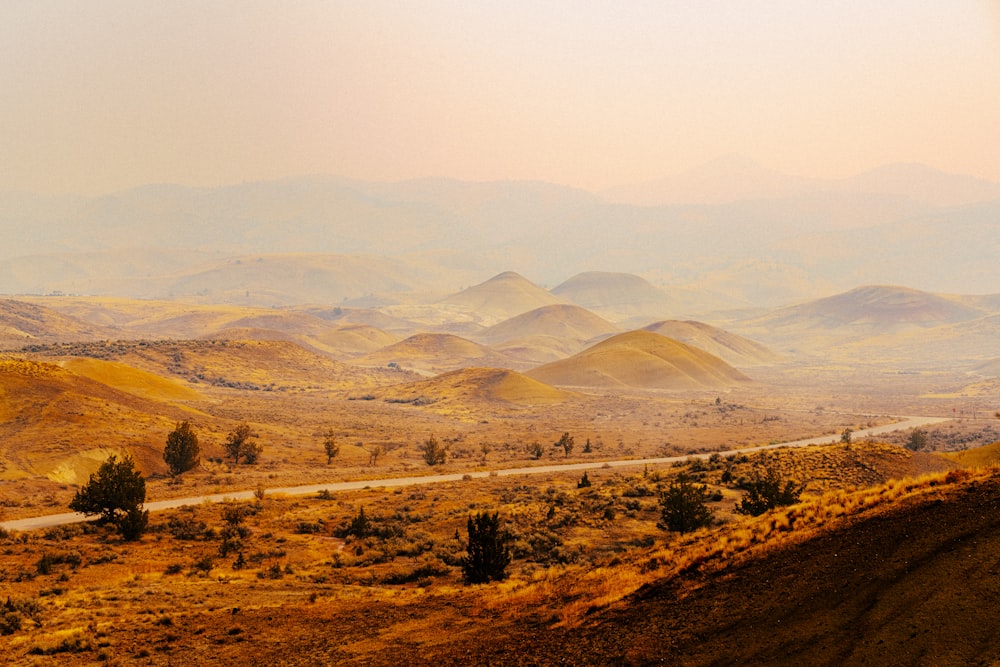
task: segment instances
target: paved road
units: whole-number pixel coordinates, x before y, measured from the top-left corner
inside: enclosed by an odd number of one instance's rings
[[[651,464],[669,464],[694,458],[706,459],[717,452],[709,452],[694,455],[609,461],[591,461],[579,463],[537,466],[488,471],[474,471],[445,474],[317,484],[267,489],[266,494],[289,495],[313,495],[325,490],[331,493],[371,488],[389,488],[457,481],[467,478],[499,477],[612,468],[632,467]],[[62,513],[2,522],[0,528],[20,531],[31,530],[87,521],[89,517],[76,513]],[[215,503],[231,500],[247,500],[254,497],[254,491],[235,492],[147,502],[146,509],[156,511],[206,503]],[[900,417],[896,423],[855,431],[854,438],[861,439],[894,431],[910,429],[948,421],[948,418],[930,417]],[[840,433],[801,440],[718,452],[721,456],[785,447],[797,447],[840,442]]]

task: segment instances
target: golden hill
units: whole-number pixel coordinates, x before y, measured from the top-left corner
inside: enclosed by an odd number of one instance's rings
[[[201,399],[201,394],[186,384],[132,367],[122,363],[88,358],[76,358],[58,363],[59,365],[82,377],[86,377],[124,392],[155,400],[168,401],[191,401]]]
[[[587,341],[597,337],[618,333],[619,329],[610,322],[580,306],[565,304],[552,304],[526,312],[487,328],[475,337],[479,340],[491,344],[532,336],[549,336],[557,338]]]
[[[1000,442],[988,445],[965,450],[940,454],[945,458],[955,462],[964,467],[973,467],[1000,466]]]
[[[386,366],[390,364],[407,369],[415,369],[437,373],[473,366],[507,367],[513,360],[496,351],[464,338],[450,334],[423,333],[415,335],[354,360],[350,363],[366,366]]]
[[[765,346],[759,343],[704,323],[693,321],[666,320],[645,326],[644,330],[660,334],[706,351],[717,356],[733,366],[750,366],[771,364],[776,362],[781,358]]]
[[[392,400],[398,402],[429,402],[450,404],[457,403],[506,403],[530,405],[544,405],[560,403],[572,398],[575,394],[547,385],[510,369],[482,368],[469,367],[442,374],[426,380],[397,386],[387,391]]]
[[[526,373],[531,377],[553,385],[609,388],[624,387],[650,389],[687,389],[724,387],[748,381],[747,377],[714,355],[658,334],[646,331],[633,331],[612,337],[569,358],[541,366]]]
[[[443,299],[440,304],[455,307],[477,314],[483,324],[489,325],[543,306],[561,303],[560,299],[515,272],[508,271],[493,277],[486,281]]]

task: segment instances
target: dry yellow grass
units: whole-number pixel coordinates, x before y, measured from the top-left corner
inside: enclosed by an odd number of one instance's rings
[[[987,446],[944,454],[945,457],[965,467],[990,466],[994,466],[1000,464],[1000,441]]]

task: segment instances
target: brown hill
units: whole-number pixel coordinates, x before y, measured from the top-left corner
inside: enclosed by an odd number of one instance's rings
[[[690,389],[728,386],[748,381],[747,377],[714,355],[658,334],[646,331],[634,331],[614,336],[567,359],[544,365],[528,372],[529,377],[554,385],[597,387],[628,387],[652,389]]]
[[[353,360],[352,363],[365,366],[386,366],[392,364],[401,368],[412,369],[437,373],[473,366],[507,367],[516,362],[502,354],[472,341],[450,334],[426,333],[415,335],[371,353]]]
[[[561,303],[560,299],[516,273],[508,271],[493,277],[486,281],[443,299],[441,304],[477,314],[483,324],[489,325],[543,306]]]
[[[510,369],[480,368],[464,368],[436,376],[427,380],[393,387],[388,392],[392,400],[399,402],[429,402],[449,404],[460,403],[466,404],[483,402],[534,405],[544,405],[560,403],[572,398],[575,394],[547,385]]]
[[[551,336],[557,338],[585,341],[601,336],[617,333],[620,329],[603,318],[579,306],[566,304],[554,304],[531,310],[492,326],[478,334],[476,338],[488,344],[493,344],[529,336]]]
[[[89,341],[118,336],[108,327],[90,324],[74,317],[68,316],[49,308],[17,300],[0,299],[0,349],[18,349],[26,345],[83,340]]]
[[[638,317],[646,320],[679,314],[683,307],[678,301],[640,276],[624,273],[590,271],[577,274],[551,290],[552,294],[616,321],[622,321]]]
[[[671,338],[713,354],[730,364],[736,366],[751,366],[772,364],[780,360],[779,356],[762,344],[701,322],[690,321],[666,320],[648,325],[643,329]]]

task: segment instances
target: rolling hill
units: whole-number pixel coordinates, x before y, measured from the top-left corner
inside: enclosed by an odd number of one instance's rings
[[[484,282],[465,289],[440,301],[443,305],[455,307],[476,314],[484,325],[490,325],[540,307],[561,303],[560,299],[515,272],[508,271],[497,275]]]
[[[781,309],[748,324],[771,328],[832,329],[849,327],[869,332],[882,332],[911,327],[929,327],[972,320],[983,315],[982,311],[963,304],[957,300],[906,287],[890,286],[862,286],[840,294]]]
[[[554,295],[600,314],[614,321],[621,321],[634,318],[657,319],[678,314],[683,307],[680,302],[639,276],[627,273],[590,271],[575,275],[551,290]]]
[[[582,307],[568,304],[552,304],[526,312],[494,325],[477,334],[477,339],[489,344],[501,343],[506,341],[533,336],[549,336],[557,338],[584,341],[619,332],[617,327],[603,318]]]
[[[556,388],[509,369],[481,368],[470,367],[442,374],[426,380],[401,385],[388,389],[386,393],[394,402],[431,402],[449,405],[483,403],[493,404],[546,405],[561,403],[575,397],[572,392]]]
[[[160,452],[150,441],[151,434],[166,433],[173,423],[200,414],[185,403],[198,398],[198,393],[180,383],[132,368],[124,364],[104,362],[91,359],[70,361],[62,365],[9,357],[0,359],[0,479],[43,478],[63,483],[83,483],[110,453],[132,453],[143,470],[157,472],[165,469]]]
[[[396,367],[435,373],[435,374],[472,366],[508,367],[512,364],[520,365],[504,355],[470,340],[451,334],[424,333],[415,335],[366,355],[353,359],[350,363],[362,366],[386,367],[390,364]]]
[[[733,366],[751,366],[773,364],[781,359],[778,355],[763,345],[743,337],[704,323],[691,321],[666,320],[648,325],[643,329],[671,338],[713,354]]]
[[[22,301],[7,299],[0,299],[0,349],[18,349],[26,345],[85,340],[89,341],[118,336],[112,328],[88,323],[76,318],[62,314],[55,310]]]
[[[701,350],[649,331],[633,331],[612,337],[567,359],[546,364],[527,372],[529,376],[552,385],[609,388],[680,389],[715,388],[730,386],[748,381],[747,377],[717,357]]]

